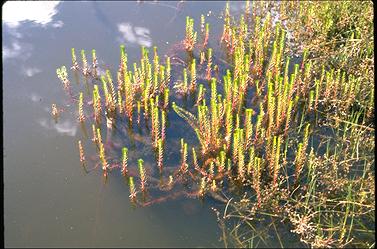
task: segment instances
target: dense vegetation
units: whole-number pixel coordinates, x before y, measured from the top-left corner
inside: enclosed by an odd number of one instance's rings
[[[67,92],[78,105],[78,120],[83,126],[90,121],[93,134],[92,140],[97,148],[99,162],[106,177],[111,170],[119,168],[129,185],[131,199],[135,205],[143,206],[181,195],[200,198],[209,196],[225,203],[222,210],[214,209],[218,216],[225,246],[271,246],[268,241],[272,235],[281,247],[306,244],[313,247],[374,246],[375,195],[374,190],[374,73],[373,7],[371,2],[361,2],[357,5],[350,2],[257,2],[251,4],[247,0],[244,12],[239,18],[231,16],[228,3],[223,15],[224,24],[219,47],[211,46],[210,25],[202,14],[199,31],[195,31],[193,18],[186,18],[186,35],[175,54],[166,57],[163,64],[154,46],[152,59],[147,48],[142,48],[140,62],[129,65],[125,47],[121,45],[119,70],[116,75],[116,85],[110,71],[100,74],[95,50],[92,51],[92,67],[87,61],[85,51],[81,50],[82,64],[78,64],[74,48],[72,51],[72,69],[75,77],[83,76],[86,95],[81,91],[78,98],[73,93],[66,67],[58,68],[57,73]],[[129,139],[142,131],[149,133],[149,139],[144,144],[153,147],[158,174],[146,170],[143,159],[129,161],[130,149],[124,145],[110,152],[106,145],[111,137],[111,130],[127,127]],[[174,143],[169,140],[166,130],[172,115],[177,115],[187,122],[196,138],[182,138]],[[173,150],[180,144],[180,162],[169,166],[164,163],[167,150]],[[280,233],[292,233],[298,244],[286,244]],[[80,161],[87,167],[83,143],[80,139],[79,144]],[[156,190],[169,193],[164,197],[154,197],[151,193]],[[53,114],[57,119],[59,112],[53,104]],[[136,125],[139,130],[134,134],[133,129]],[[108,139],[101,139],[105,133]]]

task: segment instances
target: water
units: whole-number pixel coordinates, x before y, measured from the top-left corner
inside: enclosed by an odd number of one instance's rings
[[[147,2],[143,3],[129,2],[45,2],[42,7],[40,2],[19,3],[9,2],[3,6],[3,54],[4,172],[4,234],[6,247],[78,247],[127,247],[131,246],[182,247],[221,247],[220,232],[214,212],[209,208],[217,203],[209,201],[201,202],[195,199],[181,198],[160,203],[144,208],[132,208],[128,196],[128,187],[119,174],[112,173],[105,184],[99,170],[86,174],[80,165],[77,148],[77,140],[82,139],[83,134],[73,112],[62,112],[58,124],[54,123],[50,113],[51,104],[55,103],[60,107],[71,104],[56,75],[56,69],[62,65],[71,66],[70,48],[86,49],[88,58],[90,49],[96,49],[100,64],[105,65],[114,73],[119,61],[119,45],[125,43],[130,62],[138,61],[140,54],[140,44],[148,47],[157,46],[161,58],[175,44],[184,38],[185,18],[188,14],[195,19],[198,26],[201,14],[209,14],[208,21],[215,23],[226,2]],[[231,11],[236,12],[242,9],[243,3],[231,3]],[[221,29],[221,22],[212,26],[214,32]],[[90,135],[90,126],[86,124]]]

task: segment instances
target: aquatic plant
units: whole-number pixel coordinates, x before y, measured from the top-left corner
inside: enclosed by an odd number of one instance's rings
[[[76,70],[80,69],[79,68],[79,67],[76,56],[75,52],[75,48],[71,48],[72,64],[72,65],[71,69]]]
[[[134,179],[131,175],[129,178],[129,182],[130,194],[129,196],[132,201],[135,201],[136,195],[137,194],[136,189],[134,182]]]
[[[205,53],[206,52],[202,51],[200,53],[200,65],[202,65],[206,60]]]
[[[190,52],[192,51],[196,43],[197,33],[198,32],[194,32],[194,19],[187,16],[186,19],[186,34],[185,38],[183,42],[184,45],[186,50]]]
[[[170,90],[167,88],[165,88],[164,91],[164,96],[163,100],[164,98],[163,104],[164,102],[163,107],[164,109],[168,108],[169,102],[169,94]]]
[[[85,162],[85,158],[84,151],[81,140],[79,140],[78,143],[79,150],[80,162],[83,163]]]
[[[83,94],[81,91],[80,93],[79,99],[78,112],[79,113],[78,118],[79,122],[83,122],[85,121],[85,117],[83,111]]]
[[[253,110],[249,108],[250,109],[246,109],[245,122],[244,126],[245,128],[245,150],[248,150],[252,143],[253,127],[252,120],[252,116],[254,113],[254,111]]]
[[[105,77],[106,76],[101,76],[102,86],[104,92],[105,102],[105,107],[108,114],[113,113],[115,108],[115,104],[111,94],[110,93],[108,89],[107,84]]]
[[[198,94],[197,96],[196,105],[202,104],[200,103],[203,101],[205,92],[205,89],[202,83],[201,85],[200,83],[199,88]]]
[[[93,101],[94,114],[96,122],[99,123],[101,122],[101,111],[102,113],[101,98],[99,92],[98,85],[94,85],[93,88],[93,94],[92,103]]]
[[[51,114],[55,120],[58,118],[59,114],[59,112],[57,108],[56,104],[52,104],[51,110]]]
[[[212,180],[211,191],[216,192],[217,191],[217,187],[216,182],[214,179]]]
[[[122,95],[120,90],[117,91],[118,101],[118,108],[119,114],[122,114],[123,112],[123,102]],[[138,120],[137,118],[138,125],[140,122],[140,101],[138,101],[137,104],[138,116]]]
[[[237,129],[238,134],[236,143],[238,143],[235,148],[236,152],[234,153],[238,153],[236,159],[238,162],[238,176],[241,181],[245,181],[245,163],[244,154],[245,156],[244,147],[244,140],[243,129]]]
[[[335,15],[338,23],[355,24],[352,20],[344,19],[329,7],[335,6],[344,14],[344,9],[354,9],[345,3],[339,5],[327,3],[323,7],[317,4],[252,2],[246,1],[245,12],[236,19],[230,15],[230,6],[228,1],[223,15],[224,23],[220,40],[221,48],[209,47],[209,25],[202,14],[200,21],[200,43],[198,47],[193,18],[187,17],[185,38],[177,50],[167,56],[164,65],[154,46],[150,59],[148,48],[142,47],[140,61],[129,66],[124,44],[120,46],[120,61],[115,87],[110,69],[98,79],[96,51],[92,49],[92,68],[88,66],[84,50],[81,51],[83,76],[93,79],[93,100],[86,104],[80,90],[78,102],[79,121],[92,122],[93,140],[96,145],[104,173],[118,167],[124,176],[129,176],[130,198],[141,207],[183,194],[190,197],[209,196],[227,204],[221,222],[239,217],[238,224],[231,233],[245,227],[248,235],[252,232],[262,238],[262,232],[255,231],[254,223],[264,220],[258,218],[267,216],[279,237],[274,221],[287,220],[302,242],[312,246],[345,245],[352,244],[357,233],[369,234],[369,222],[375,218],[367,208],[374,210],[372,188],[374,163],[373,146],[374,87],[364,80],[370,80],[370,65],[362,60],[364,67],[360,72],[350,66],[354,61],[347,62],[340,57],[347,57],[344,50],[338,58],[331,53],[333,64],[323,60],[327,53],[312,48],[328,47],[328,51],[338,51],[338,43],[327,44],[326,38],[333,39],[349,48],[352,42],[362,42],[364,48],[372,49],[351,24],[353,36],[343,32],[344,41],[338,38],[329,15]],[[153,148],[159,175],[157,180],[152,172],[147,178],[143,159],[138,160],[138,175],[128,163],[128,149],[122,145],[121,161],[114,158],[119,153],[113,148],[112,135],[126,131],[132,147]],[[293,51],[291,41],[296,39],[283,17],[287,10],[300,17],[296,24],[288,24],[296,32],[303,34],[297,23],[302,23],[317,32],[306,30],[304,35],[320,40],[315,34],[321,37],[321,45],[310,46],[306,42],[303,50]],[[167,127],[175,114],[187,122],[197,137],[193,140],[183,137],[178,141],[167,139]],[[140,178],[140,191],[157,188],[168,193],[166,197],[156,198],[144,195],[142,201],[137,200],[133,177]],[[66,90],[70,88],[65,66],[57,69],[57,75]],[[167,159],[180,142],[179,162],[170,166]],[[101,119],[104,114],[107,122],[106,143],[101,138]],[[79,69],[74,49],[72,49],[72,69]],[[83,116],[87,105],[93,105],[94,115]],[[172,193],[168,192],[181,183],[185,190]],[[138,131],[132,129],[134,111],[137,117]],[[270,8],[280,11],[281,16],[275,17]],[[371,52],[365,51],[365,59],[371,61]],[[246,245],[236,233],[237,244]],[[144,140],[142,133],[150,134],[150,139]],[[124,117],[128,119],[128,127],[124,127]],[[83,150],[80,139],[79,144],[80,157]],[[181,60],[180,50],[187,52]],[[192,158],[187,158],[190,145]],[[59,112],[52,106],[53,116]],[[302,10],[308,16],[302,16],[298,10]],[[357,30],[369,30],[363,26]],[[309,17],[318,18],[312,22]],[[300,57],[293,58],[293,52]]]
[[[154,99],[151,99],[151,109],[152,114],[151,123],[152,123],[151,134],[153,147],[155,148],[157,147],[157,143],[161,136],[160,127],[159,110],[157,106],[158,102],[158,98],[156,96],[156,103],[154,103]],[[165,126],[161,129],[165,130]]]
[[[102,164],[102,170],[105,172],[107,172],[109,165],[106,158],[105,153],[105,149],[104,145],[102,141],[101,132],[99,128],[97,128],[98,148],[99,146],[99,157]]]
[[[212,48],[208,48],[207,53],[207,63],[206,78],[208,80],[210,80],[212,76],[211,77],[212,67]]]
[[[92,74],[95,79],[98,77],[98,73],[97,70],[98,66],[98,62],[96,54],[96,50],[94,49],[92,49]]]
[[[206,178],[204,177],[202,177],[200,183],[200,187],[198,195],[199,193],[199,196],[203,197],[206,191]]]
[[[162,142],[164,142],[166,138],[166,113],[163,109],[161,112],[161,138],[160,138]]]
[[[296,181],[298,180],[300,173],[301,175],[302,168],[304,164],[305,156],[305,152],[308,144],[309,134],[309,124],[307,124],[305,128],[303,142],[302,142],[298,144],[298,148],[295,160],[295,175]]]
[[[280,161],[280,154],[281,140],[281,136],[278,136],[276,142],[276,136],[274,136],[273,141],[273,154],[272,154],[274,158],[273,159],[274,164],[273,167],[273,186],[276,186],[277,184],[277,179],[279,171]]]
[[[82,66],[82,71],[84,75],[84,76],[88,76],[90,72],[88,65],[88,63],[86,57],[85,50],[81,50]]]
[[[65,90],[68,90],[70,86],[70,82],[67,77],[68,75],[67,76],[67,71],[65,66],[61,66],[63,67],[58,68],[56,71],[58,78],[60,79],[63,84]]]
[[[92,124],[92,132],[93,136],[91,140],[97,145],[98,143],[97,131],[96,130],[95,124]]]
[[[226,3],[224,18],[224,25],[223,32],[221,37],[220,42],[225,42],[226,46],[229,47],[231,46],[231,37],[232,33],[230,21],[230,11],[229,2]]]
[[[184,142],[183,138],[181,138],[181,164],[180,169],[183,174],[187,172],[188,167],[187,160],[188,152],[187,143]]]
[[[191,76],[190,74],[191,81],[190,79],[190,84],[189,88],[190,92],[192,92],[196,90],[196,61],[194,58],[192,61],[190,72]]]
[[[147,182],[146,174],[143,164],[144,161],[142,159],[138,159],[138,164],[140,179],[140,187],[142,192],[144,192],[146,189],[146,180]]]
[[[254,159],[252,175],[253,175],[253,187],[256,192],[258,205],[259,207],[261,204],[261,191],[260,187],[261,183],[261,177],[262,163],[262,158],[256,157]]]
[[[166,87],[169,87],[169,85],[171,78],[171,70],[170,57],[167,57],[166,60]]]
[[[209,36],[209,32],[210,28],[209,28],[210,26],[209,25],[211,24],[207,23],[206,22],[205,28],[205,32],[203,44],[203,48],[205,48],[208,44]]]
[[[130,123],[132,123],[133,117],[134,98],[134,89],[133,89],[129,73],[125,72],[127,73],[124,73],[124,78],[125,104],[126,113]],[[124,65],[123,67],[125,67]]]
[[[195,148],[192,148],[193,162],[194,168],[199,171],[202,169],[199,167],[197,156],[196,153]]]
[[[158,167],[160,171],[160,173],[162,173],[163,165],[163,140],[160,138],[157,143],[158,155]]]
[[[225,172],[226,169],[225,168],[226,155],[225,151],[220,151],[220,154],[217,160],[218,164],[218,172],[221,173]]]
[[[122,164],[121,171],[122,175],[126,176],[128,171],[128,148],[124,147],[123,149],[122,147]]]

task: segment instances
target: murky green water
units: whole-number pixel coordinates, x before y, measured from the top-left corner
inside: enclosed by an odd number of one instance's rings
[[[209,208],[217,204],[209,201],[203,203],[195,199],[181,198],[160,203],[144,208],[133,209],[128,199],[129,189],[119,173],[111,173],[105,184],[99,169],[86,174],[78,161],[77,140],[82,139],[83,134],[74,114],[68,111],[62,113],[58,123],[54,123],[50,113],[51,104],[55,103],[61,107],[71,105],[56,75],[56,68],[71,63],[70,47],[87,50],[96,49],[100,64],[105,65],[114,73],[119,63],[119,45],[125,43],[130,62],[139,60],[141,44],[147,47],[157,46],[160,55],[168,53],[172,46],[183,39],[185,28],[185,17],[189,15],[199,22],[201,13],[209,14],[208,19],[212,24],[212,30],[220,36],[221,23],[215,21],[225,6],[225,2],[147,2],[143,3],[129,2],[45,2],[42,7],[38,3],[9,3],[3,4],[3,55],[4,173],[4,231],[6,247],[78,247],[139,247],[153,246],[204,247],[220,247],[224,245],[219,241],[220,233],[214,212]],[[240,10],[244,3],[232,3],[232,11]],[[185,130],[179,130],[177,134],[170,134],[168,129],[168,136],[179,137]],[[167,159],[170,163],[179,159],[172,155]],[[141,150],[137,156],[149,157]]]

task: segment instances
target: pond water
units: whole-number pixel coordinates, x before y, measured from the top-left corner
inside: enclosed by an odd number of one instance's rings
[[[185,38],[186,15],[195,19],[195,29],[199,30],[200,17],[203,13],[211,26],[209,45],[217,51],[224,21],[220,18],[227,2],[188,2],[184,1],[176,2],[106,2],[9,2],[3,5],[3,49],[4,177],[4,224],[5,246],[10,247],[156,247],[223,247],[224,243],[220,239],[222,232],[216,220],[216,216],[211,207],[222,211],[225,205],[210,197],[200,200],[182,195],[177,197],[151,190],[151,195],[156,194],[156,203],[143,207],[134,207],[129,199],[129,186],[118,170],[113,170],[105,180],[100,167],[87,171],[80,165],[77,140],[82,140],[88,161],[88,169],[93,168],[99,160],[92,142],[91,122],[87,121],[83,128],[77,120],[77,94],[82,90],[86,103],[92,99],[92,84],[86,89],[82,76],[77,83],[71,69],[68,74],[73,90],[73,97],[68,96],[56,74],[56,69],[64,65],[69,68],[71,64],[71,48],[75,48],[78,59],[81,65],[80,49],[86,50],[87,58],[91,59],[90,50],[96,49],[101,74],[108,68],[115,80],[119,63],[119,45],[125,44],[129,67],[140,60],[142,46],[147,47],[152,55],[154,45],[163,63],[165,54],[185,59],[185,54],[178,44]],[[149,178],[157,178],[156,165],[148,128],[134,126],[131,130],[126,124],[126,119],[118,119],[114,131],[106,130],[106,123],[102,121],[102,132],[108,155],[116,159],[109,163],[117,163],[121,157],[121,147],[129,147],[129,167],[137,172],[137,160],[142,157]],[[189,145],[189,155],[193,146],[197,146],[198,142],[191,127],[171,109],[168,113],[167,142],[164,163],[167,167],[179,167],[180,157],[180,140],[182,136]],[[296,237],[289,237],[289,228],[277,225],[279,232],[284,238],[284,245],[298,246]],[[182,80],[182,65],[172,61],[172,82]],[[171,101],[176,101],[183,107],[195,112],[195,107],[190,99],[178,99],[171,94]],[[246,5],[242,2],[230,2],[230,12],[236,18]],[[63,111],[56,123],[51,115],[51,106],[54,102]],[[266,245],[274,247],[281,245],[273,231],[268,237]],[[220,74],[224,73],[227,66],[214,52],[214,62],[220,66]],[[198,82],[203,79],[203,70],[198,70]],[[183,188],[172,189],[179,193]],[[88,116],[92,109],[86,108]],[[172,197],[162,202],[164,197]]]
[[[221,247],[220,232],[215,215],[210,207],[218,204],[210,200],[201,202],[196,199],[178,198],[143,208],[133,208],[128,198],[129,192],[127,185],[119,174],[111,174],[104,183],[101,170],[85,173],[79,161],[76,141],[84,137],[74,113],[62,112],[58,123],[53,122],[50,111],[52,103],[69,108],[70,103],[56,75],[56,69],[62,65],[70,66],[71,60],[70,48],[90,50],[96,49],[100,64],[107,65],[114,73],[119,63],[119,44],[125,44],[130,62],[139,59],[141,45],[151,48],[157,46],[161,57],[175,44],[184,39],[185,17],[189,15],[199,22],[201,13],[208,14],[214,31],[221,29],[222,25],[217,19],[224,7],[226,2],[44,2],[7,2],[3,7],[3,52],[4,182],[4,231],[6,247],[65,247],[74,246],[95,247],[162,246],[195,247]],[[244,3],[231,3],[232,11],[240,10]],[[173,156],[168,161],[179,160]]]

